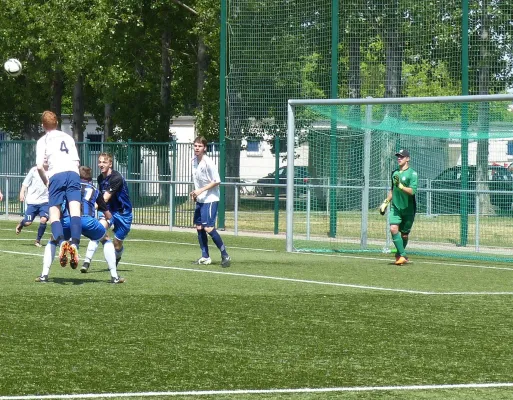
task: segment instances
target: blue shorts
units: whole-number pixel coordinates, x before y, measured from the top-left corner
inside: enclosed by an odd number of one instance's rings
[[[76,201],[81,202],[81,188],[80,177],[78,173],[71,171],[57,173],[49,179],[49,206],[59,206],[64,203],[65,199],[67,202]]]
[[[38,214],[40,218],[46,217],[48,220],[49,216],[49,207],[48,203],[44,203],[42,204],[31,204],[27,205],[27,208],[25,212],[24,219],[27,221],[33,222],[34,219]]]
[[[99,240],[103,238],[106,234],[106,230],[102,224],[96,218],[89,216],[82,216],[81,218],[82,234],[87,238],[93,240]],[[70,218],[71,217],[67,216],[62,219],[62,224],[65,238],[71,238],[70,223]]]
[[[193,221],[196,226],[202,225],[204,227],[214,227],[215,225],[217,215],[218,205],[219,202],[203,203],[196,202],[196,206],[194,214],[194,219]]]
[[[122,241],[127,237],[130,231],[133,217],[132,213],[124,214],[112,213],[112,218],[111,222],[113,226],[113,231],[115,238]]]

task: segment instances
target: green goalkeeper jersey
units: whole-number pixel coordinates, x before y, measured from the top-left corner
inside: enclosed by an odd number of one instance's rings
[[[403,171],[395,170],[392,175],[392,205],[404,215],[415,214],[416,210],[416,205],[415,194],[417,190],[418,180],[417,172],[410,167]],[[399,175],[399,182],[405,186],[413,189],[413,196],[405,192],[394,185],[394,176]]]

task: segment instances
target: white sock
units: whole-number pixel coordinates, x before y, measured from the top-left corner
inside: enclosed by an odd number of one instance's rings
[[[109,270],[110,273],[112,278],[118,278],[116,264],[116,255],[114,245],[110,239],[103,244],[104,250],[104,255],[105,259],[107,262]]]
[[[84,260],[86,262],[91,262],[91,261],[98,246],[99,245],[99,241],[96,241],[90,240],[87,248]]]
[[[50,268],[56,253],[56,245],[52,243],[54,242],[49,241],[45,247],[43,262],[43,265],[42,276],[47,275],[49,275]]]

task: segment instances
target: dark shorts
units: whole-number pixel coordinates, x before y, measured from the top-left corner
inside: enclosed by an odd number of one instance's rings
[[[31,204],[27,205],[27,210],[26,208],[24,219],[27,221],[33,222],[34,218],[38,215],[41,219],[42,218],[44,217],[48,219],[49,217],[49,207],[48,203],[45,203],[41,204]]]
[[[206,203],[202,203],[196,202],[196,206],[194,214],[194,219],[193,221],[196,226],[200,225],[204,227],[214,227],[216,221],[218,206],[218,202]]]
[[[78,173],[70,171],[58,173],[52,176],[49,181],[49,206],[59,206],[63,204],[66,199],[68,203],[74,201],[81,202],[81,188],[80,177]]]

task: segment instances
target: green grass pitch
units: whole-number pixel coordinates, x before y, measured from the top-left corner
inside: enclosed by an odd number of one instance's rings
[[[513,266],[416,257],[406,267],[393,266],[391,255],[287,254],[282,239],[222,235],[233,261],[231,268],[221,269],[219,250],[209,241],[213,265],[195,266],[190,263],[200,256],[195,232],[163,232],[134,229],[125,244],[125,252],[118,272],[127,279],[124,285],[111,285],[100,245],[89,274],[61,267],[55,259],[48,284],[33,282],[41,271],[43,250],[33,245],[37,225],[24,229],[18,237],[14,232],[15,222],[0,221],[0,400],[48,398],[123,398],[256,400],[269,399],[458,399],[510,399],[513,393]],[[84,238],[80,252],[82,257],[88,242]]]

